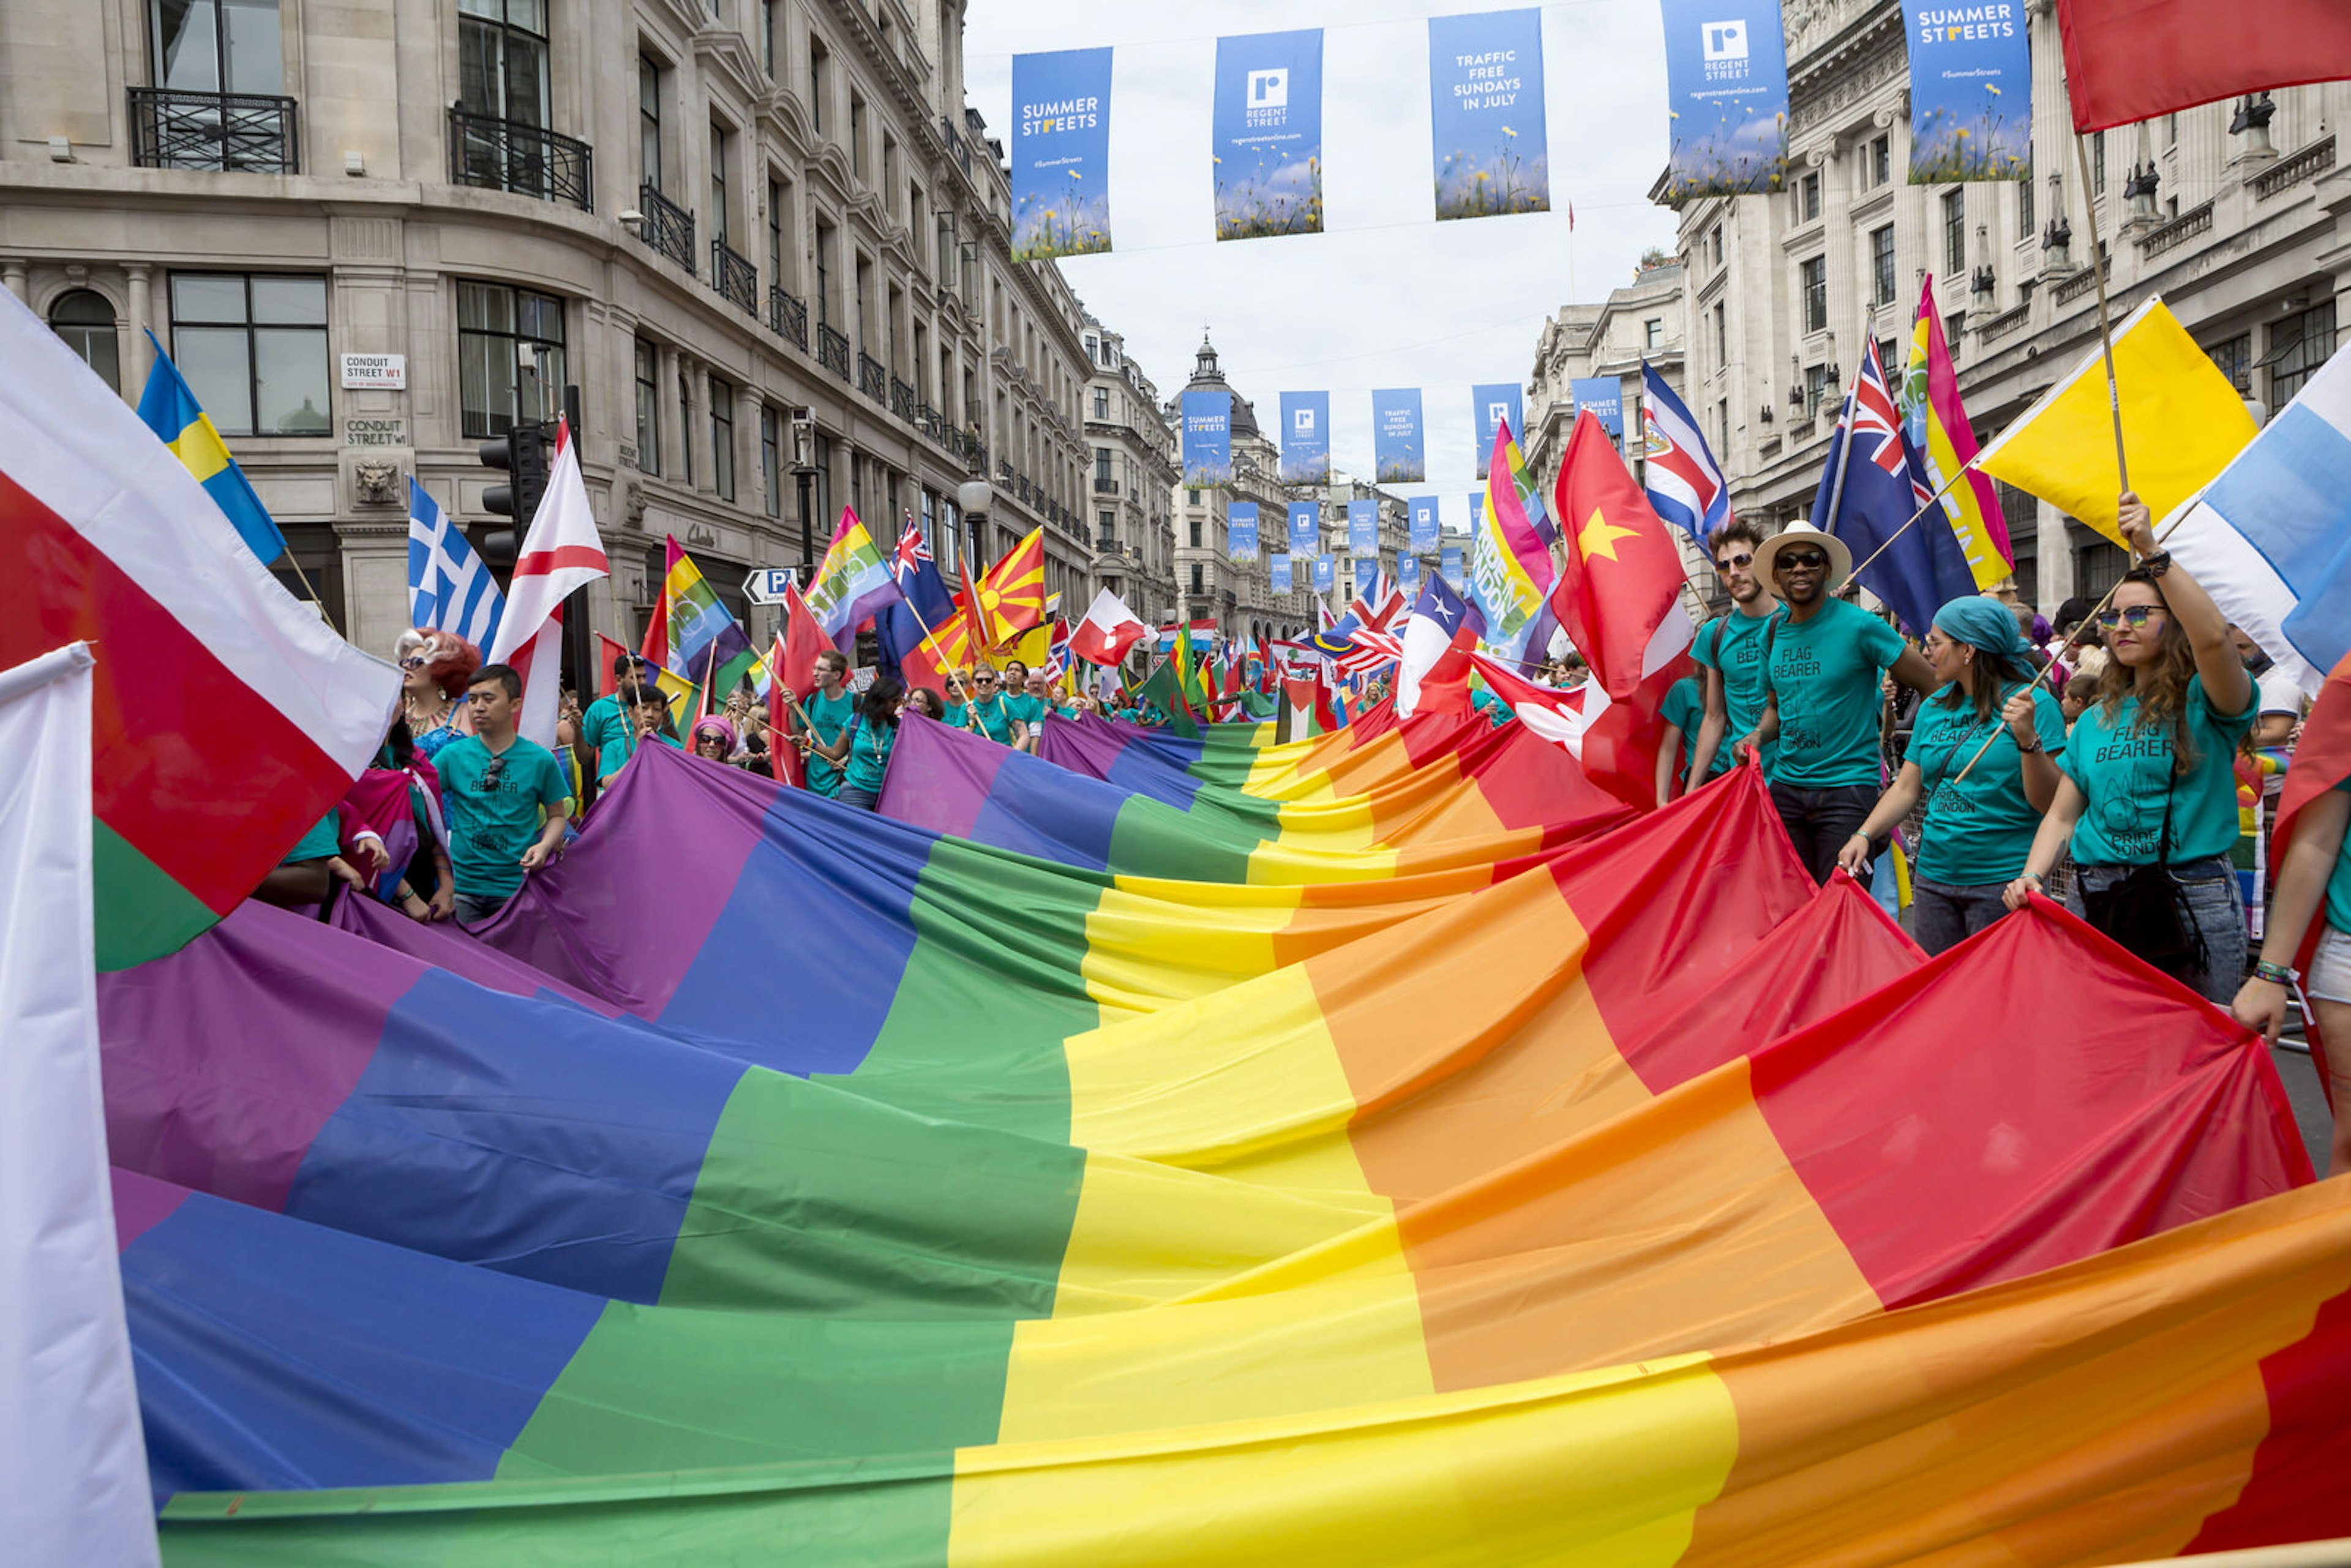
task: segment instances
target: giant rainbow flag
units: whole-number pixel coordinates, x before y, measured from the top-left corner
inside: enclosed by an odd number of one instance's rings
[[[632,758],[569,852],[473,936],[350,903],[332,927],[250,905],[174,955],[101,978],[101,1026],[125,1290],[167,1560],[185,1563],[1536,1562],[2087,1562],[2351,1529],[2336,1475],[2351,1445],[2351,1195],[2311,1176],[2267,1054],[2231,1020],[2045,904],[1928,961],[1846,880],[1815,890],[1788,852],[1751,768],[1637,818],[1503,731],[1372,716],[1363,729],[1273,747],[1259,727],[1211,727],[1190,741],[1085,722],[1059,737],[1108,778],[906,719],[889,786],[969,831],[862,812],[662,747]],[[1232,848],[1178,854],[1213,820]]]

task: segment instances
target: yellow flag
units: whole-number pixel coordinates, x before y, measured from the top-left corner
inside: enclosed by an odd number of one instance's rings
[[[2158,520],[2205,487],[2258,432],[2241,394],[2158,299],[2151,299],[2118,328],[2114,340],[2115,369],[2131,486]],[[2048,502],[2120,545],[2116,500],[2120,488],[2102,355],[2094,349],[2074,370],[1984,448],[1978,463],[1981,471]]]

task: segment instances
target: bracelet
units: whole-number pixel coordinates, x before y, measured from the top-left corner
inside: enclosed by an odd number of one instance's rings
[[[2045,880],[2042,873],[2028,869],[2020,873],[2019,880],[2029,879],[2037,884],[2045,885]]]
[[[2257,962],[2255,972],[2256,977],[2283,986],[2291,987],[2296,983],[2298,977],[2295,970],[2289,966],[2264,961]]]
[[[2137,563],[2150,577],[2160,578],[2167,572],[2173,561],[2169,551],[2165,549],[2144,558]]]

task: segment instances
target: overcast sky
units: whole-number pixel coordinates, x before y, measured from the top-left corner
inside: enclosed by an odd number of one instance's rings
[[[1664,53],[1657,0],[1574,0],[1542,5],[1552,213],[1437,224],[1433,221],[1426,16],[1499,8],[1456,0],[971,0],[966,38],[968,98],[1000,139],[1008,122],[1013,54],[1114,45],[1111,137],[1112,254],[1063,259],[1071,285],[1167,395],[1187,380],[1204,325],[1210,329],[1227,376],[1272,429],[1282,390],[1331,392],[1333,462],[1358,476],[1372,472],[1370,391],[1389,385],[1423,387],[1429,483],[1405,490],[1439,496],[1445,525],[1459,529],[1474,478],[1470,384],[1527,380],[1543,319],[1570,299],[1595,302],[1628,280],[1644,248],[1673,246],[1672,214],[1646,200],[1667,153]],[[1325,235],[1218,243],[1213,239],[1210,126],[1217,36],[1323,26]]]

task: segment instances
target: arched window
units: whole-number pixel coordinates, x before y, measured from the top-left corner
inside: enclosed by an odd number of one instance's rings
[[[54,331],[82,358],[119,396],[120,389],[117,329],[113,308],[102,296],[85,288],[66,293],[52,304],[49,320]]]

